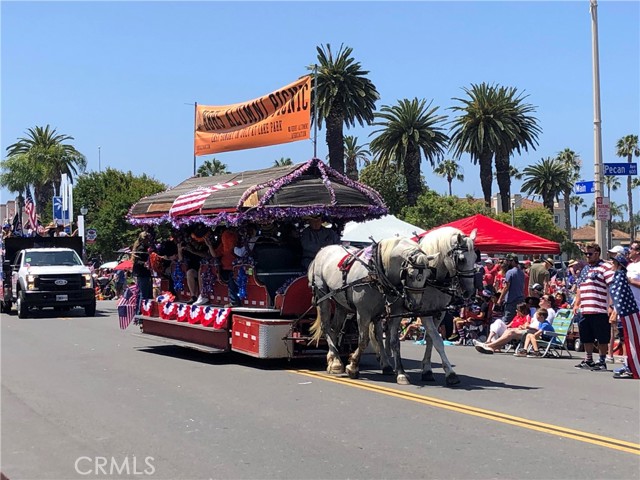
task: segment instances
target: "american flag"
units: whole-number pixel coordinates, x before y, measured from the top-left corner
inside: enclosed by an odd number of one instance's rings
[[[33,230],[37,232],[37,218],[35,209],[35,205],[31,193],[30,189],[27,185],[25,199],[25,212],[27,213],[29,222]]]
[[[201,187],[179,196],[174,201],[169,212],[170,216],[177,216],[192,212],[201,208],[208,197],[214,192],[225,189],[243,182],[240,180],[215,185],[210,187]]]
[[[131,285],[125,292],[118,302],[117,306],[119,319],[120,329],[126,329],[133,320],[136,313],[139,292],[137,285]]]
[[[619,269],[614,272],[614,276],[609,290],[613,305],[623,326],[625,341],[625,348],[627,355],[628,365],[635,379],[640,378],[640,360],[638,355],[640,354],[640,309],[634,297],[627,278],[625,270]]]

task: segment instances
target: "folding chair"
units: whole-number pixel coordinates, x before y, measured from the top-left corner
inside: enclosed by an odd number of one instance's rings
[[[549,341],[542,339],[537,339],[539,350],[543,357],[554,357],[559,358],[562,356],[562,352],[565,351],[571,359],[572,355],[566,346],[567,340],[567,336],[571,328],[573,321],[573,313],[571,309],[560,309],[553,320],[554,333],[546,333],[546,335],[554,337]]]

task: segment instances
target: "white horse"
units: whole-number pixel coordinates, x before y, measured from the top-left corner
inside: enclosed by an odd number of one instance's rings
[[[452,227],[443,227],[426,234],[420,240],[420,245],[425,253],[446,252],[438,257],[435,269],[435,278],[431,278],[427,285],[422,299],[423,325],[425,329],[425,352],[422,363],[421,380],[426,381],[434,381],[431,363],[431,353],[434,345],[441,358],[443,367],[445,371],[446,385],[451,386],[461,382],[454,371],[446,355],[443,340],[438,332],[438,328],[444,317],[446,307],[450,304],[455,296],[460,296],[467,299],[474,295],[477,287],[475,267],[476,257],[474,243],[477,233],[475,228],[468,237],[460,230]]]
[[[359,377],[359,360],[368,344],[370,336],[370,324],[388,311],[391,315],[403,316],[403,312],[418,310],[422,303],[423,288],[430,272],[428,263],[436,257],[425,254],[417,242],[406,238],[395,237],[382,240],[371,248],[371,259],[365,259],[367,248],[355,259],[348,271],[339,268],[347,256],[355,256],[355,250],[348,254],[344,247],[336,245],[327,246],[320,250],[309,267],[308,277],[317,305],[317,317],[311,328],[312,338],[316,342],[325,334],[329,349],[327,356],[327,373],[341,374],[346,370],[340,359],[337,344],[337,335],[343,328],[348,313],[356,313],[359,332],[358,349],[350,356],[346,371],[351,378]],[[387,352],[380,348],[380,361],[384,374],[391,371]],[[407,383],[405,371],[397,371],[397,383]],[[378,343],[381,344],[381,330],[377,328]],[[332,319],[332,305],[336,308]]]

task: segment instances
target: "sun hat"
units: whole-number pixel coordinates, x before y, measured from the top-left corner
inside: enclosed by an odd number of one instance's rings
[[[577,264],[578,264],[577,260],[573,259],[572,259],[568,262],[568,266],[571,267],[576,265]]]
[[[545,263],[546,262],[552,265],[553,267],[554,263],[554,260],[551,258],[549,257],[545,259]]]
[[[531,288],[534,290],[539,291],[543,291],[543,286],[538,283],[535,283]]]
[[[623,254],[624,252],[624,247],[623,247],[620,245],[615,245],[617,246],[613,246],[610,250],[609,248],[608,253],[615,254]]]
[[[628,264],[628,261],[626,257],[622,254],[618,254],[612,259],[617,262],[624,268],[626,268]]]
[[[488,258],[484,260],[484,263],[487,264],[493,264],[493,260],[490,258]]]

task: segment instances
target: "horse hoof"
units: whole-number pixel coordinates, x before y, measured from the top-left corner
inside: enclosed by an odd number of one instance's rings
[[[423,381],[432,382],[436,381],[432,371],[427,371],[429,372],[423,372],[421,376],[421,380]]]
[[[451,372],[445,379],[447,387],[448,386],[452,386],[460,384],[461,381],[455,372]]]
[[[333,366],[327,368],[327,373],[330,374],[335,375],[339,375],[344,373],[344,367],[342,366]]]
[[[352,369],[348,367],[346,368],[346,372],[351,379],[358,379],[359,377],[359,371],[356,369]]]
[[[404,375],[398,375],[397,378],[397,383],[400,385],[409,385],[411,384],[407,376],[403,374]]]
[[[382,373],[385,375],[392,375],[394,372],[393,368],[391,366],[387,366],[382,369]]]

